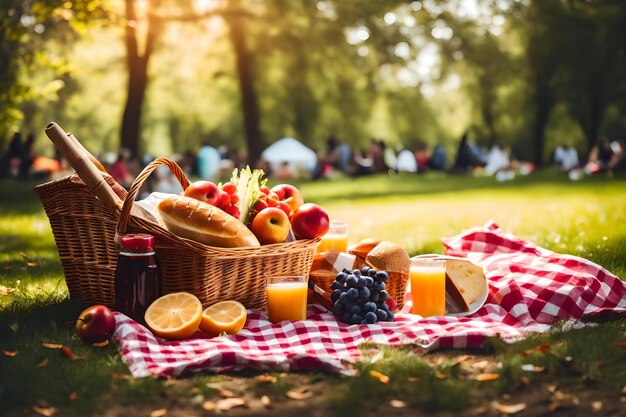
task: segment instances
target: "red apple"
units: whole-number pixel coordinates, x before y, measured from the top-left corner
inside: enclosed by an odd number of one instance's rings
[[[85,341],[91,343],[104,341],[113,331],[115,327],[115,319],[110,309],[102,305],[94,305],[84,310],[80,315],[76,323],[76,330],[79,336]]]
[[[285,201],[288,205],[293,214],[304,202],[303,198],[301,193],[296,187],[289,184],[278,184],[270,190],[277,195],[279,201]]]
[[[292,214],[291,226],[295,236],[298,239],[310,239],[320,237],[326,234],[329,229],[329,217],[326,211],[318,205],[311,203],[307,203],[302,205]]]
[[[251,225],[251,230],[262,245],[283,242],[287,237],[289,233],[290,227],[289,219],[285,212],[279,208],[275,207],[269,207],[260,211],[255,217]]]
[[[219,203],[220,199],[220,193],[217,186],[213,183],[209,181],[198,181],[189,185],[189,187],[185,190],[184,195],[210,204],[215,206]]]

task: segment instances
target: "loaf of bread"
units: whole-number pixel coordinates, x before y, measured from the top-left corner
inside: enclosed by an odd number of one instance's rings
[[[466,260],[458,259],[446,259],[446,291],[452,302],[462,311],[470,311],[470,305],[481,298],[486,290],[487,282],[482,268]]]
[[[408,276],[410,267],[410,259],[406,251],[400,246],[390,242],[382,241],[373,248],[366,256],[365,263],[369,266],[378,270],[383,270],[389,273],[396,273]]]
[[[260,246],[259,242],[253,233],[241,222],[220,209],[207,203],[189,197],[177,195],[167,198],[159,203],[158,207],[159,213],[164,224],[169,231],[178,236],[186,238],[211,246],[234,248],[235,247],[245,247]]]

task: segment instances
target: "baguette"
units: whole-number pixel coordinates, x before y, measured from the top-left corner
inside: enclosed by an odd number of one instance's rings
[[[160,216],[167,229],[175,235],[193,240],[210,246],[225,247],[231,248],[236,247],[259,247],[260,243],[252,232],[241,222],[220,209],[207,203],[189,197],[177,195],[167,198],[159,203],[158,208]]]

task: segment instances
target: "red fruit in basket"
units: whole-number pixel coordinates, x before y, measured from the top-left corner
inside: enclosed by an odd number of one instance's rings
[[[290,208],[292,213],[296,211],[297,208],[301,206],[304,202],[303,198],[300,192],[296,187],[289,184],[279,184],[272,188],[270,192],[274,192],[278,196],[278,200],[284,201],[288,204]]]
[[[231,204],[238,204],[239,200],[239,198],[238,194],[232,194],[231,197]]]
[[[241,213],[238,207],[234,205],[225,206],[223,210],[228,214],[238,219]]]
[[[269,207],[260,211],[255,217],[251,225],[251,230],[262,245],[283,242],[288,236],[290,228],[289,218],[281,209],[274,207]]]
[[[237,190],[237,189],[236,185],[230,182],[226,182],[226,183],[222,185],[222,191],[224,191],[228,193],[228,194],[232,196],[232,195],[236,194]]]
[[[115,327],[115,319],[110,309],[102,305],[94,305],[84,310],[80,315],[76,323],[76,331],[81,338],[88,343],[101,342],[107,339],[107,338],[113,331]]]
[[[255,211],[259,212],[263,210],[264,209],[269,207],[268,202],[263,200],[258,200],[255,204],[253,208]]]
[[[326,234],[329,229],[329,217],[326,211],[318,205],[311,203],[307,203],[300,206],[293,214],[291,221],[291,227],[297,239],[310,239],[320,237]]]
[[[193,183],[185,190],[184,195],[210,204],[215,206],[219,203],[220,199],[219,191],[216,185],[209,181],[198,181]]]
[[[220,207],[225,207],[231,204],[231,195],[224,191],[220,191],[219,194],[219,203]]]
[[[282,201],[279,201],[276,206],[277,207],[284,211],[287,215],[289,218],[291,215],[291,210],[289,206],[286,202]]]
[[[268,187],[264,185],[260,187],[260,191],[267,196],[268,194],[269,196],[270,191],[269,187]]]

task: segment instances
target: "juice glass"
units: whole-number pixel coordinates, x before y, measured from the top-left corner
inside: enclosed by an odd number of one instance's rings
[[[445,260],[423,259],[411,259],[410,276],[412,299],[412,313],[421,315],[423,317],[445,315]]]
[[[266,282],[267,304],[269,320],[273,323],[277,323],[284,320],[305,320],[307,316],[307,297],[308,287],[307,276],[302,275],[300,276],[275,276],[267,277]]]
[[[329,230],[322,238],[317,250],[318,253],[322,253],[331,250],[342,252],[346,252],[348,245],[348,225],[346,222],[338,221],[330,221]]]

